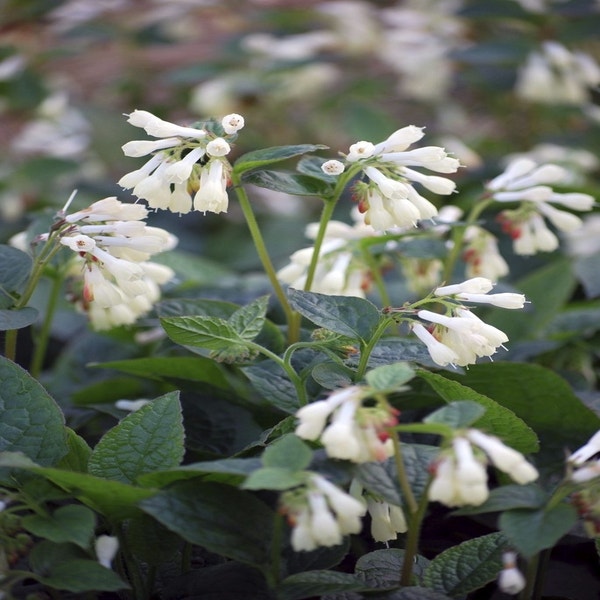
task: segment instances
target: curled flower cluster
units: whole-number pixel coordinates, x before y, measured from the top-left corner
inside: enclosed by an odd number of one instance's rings
[[[352,247],[353,241],[376,234],[371,227],[360,223],[350,225],[337,221],[330,221],[327,225],[324,241],[320,250],[319,259],[310,291],[324,294],[335,295],[364,297],[371,284],[370,270],[362,261]],[[277,272],[277,276],[280,281],[296,289],[304,289],[307,279],[307,273],[314,254],[314,247],[307,247],[294,252],[290,258],[291,262]],[[319,223],[310,223],[305,231],[308,238],[315,239]]]
[[[419,220],[432,218],[438,213],[437,208],[428,200],[418,193],[412,184],[417,183],[433,193],[447,195],[455,191],[455,183],[448,178],[424,174],[410,167],[423,167],[429,170],[441,173],[455,173],[460,165],[458,160],[449,156],[443,148],[435,146],[407,149],[425,135],[420,127],[408,126],[396,131],[385,140],[375,145],[366,141],[357,142],[350,147],[346,160],[350,163],[359,162],[364,165],[362,170],[370,182],[359,182],[355,187],[355,196],[359,203],[359,209],[365,216],[365,222],[378,231],[384,231],[397,227],[411,227],[416,225]]]
[[[534,481],[538,476],[537,470],[517,451],[507,446],[498,438],[474,429],[468,429],[454,437],[450,447],[442,453],[432,467],[433,479],[428,491],[428,496],[431,501],[437,501],[448,506],[479,505],[486,501],[489,495],[487,469],[488,460],[497,468],[506,473],[517,483],[524,484]]]
[[[557,229],[563,232],[571,232],[583,226],[581,218],[567,211],[556,208],[555,203],[570,210],[588,211],[593,208],[595,201],[591,195],[582,193],[559,193],[554,191],[550,184],[568,183],[571,173],[565,168],[555,164],[539,165],[529,157],[517,159],[510,163],[503,173],[490,181],[486,187],[493,199],[499,202],[521,202],[520,206],[514,210],[505,210],[500,213],[499,218],[504,231],[513,238],[514,251],[521,255],[532,255],[539,251],[553,251],[559,246],[559,240],[546,224],[544,217]]]
[[[360,532],[362,527],[361,519],[367,511],[365,505],[318,474],[311,474],[307,486],[284,493],[281,498],[282,512],[287,515],[289,523],[292,527],[291,544],[295,551],[310,551],[322,546],[328,547],[338,545],[342,542],[345,535]]]
[[[433,324],[429,329],[418,322],[412,323],[412,331],[427,347],[431,357],[435,363],[444,366],[449,364],[463,366],[475,363],[478,357],[491,357],[508,339],[505,333],[483,321],[462,305],[451,307],[450,314],[443,315],[427,310],[420,310],[417,314],[419,318]],[[487,304],[509,309],[522,309],[526,301],[522,294],[508,293],[488,294],[494,284],[486,278],[477,277],[458,284],[438,287],[433,294],[439,297],[450,296],[459,301]]]
[[[320,439],[328,455],[333,458],[349,460],[356,463],[384,460],[393,454],[393,445],[386,430],[397,423],[397,411],[388,405],[363,406],[363,400],[369,395],[365,388],[360,386],[351,386],[332,393],[327,399],[311,403],[299,409],[295,416],[300,420],[295,432],[300,438],[311,440]]]
[[[64,217],[65,225],[61,232],[60,243],[77,253],[70,271],[73,276],[79,278],[83,270],[82,288],[74,295],[78,306],[87,313],[94,328],[100,330],[132,323],[151,309],[153,304],[160,298],[160,285],[169,281],[175,275],[171,268],[148,260],[152,255],[173,248],[177,242],[176,238],[163,229],[148,226],[143,220],[147,217],[147,209],[140,204],[125,204],[111,197],[96,202],[87,208]]]
[[[230,177],[231,166],[225,157],[231,150],[229,141],[244,125],[244,118],[237,114],[226,115],[220,123],[227,137],[217,137],[207,130],[181,126],[167,122],[146,111],[136,110],[129,115],[128,122],[145,130],[148,135],[159,138],[155,141],[141,140],[128,142],[122,147],[125,155],[133,157],[153,155],[142,167],[123,176],[118,182],[124,189],[131,189],[134,195],[147,201],[150,208],[165,209],[182,214],[190,212],[192,208],[197,211],[219,213],[228,211],[227,185]]]

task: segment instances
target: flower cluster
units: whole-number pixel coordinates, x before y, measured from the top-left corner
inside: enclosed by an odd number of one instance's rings
[[[509,339],[504,332],[484,322],[462,305],[452,305],[448,314],[444,315],[427,310],[419,310],[417,314],[419,318],[433,324],[428,328],[418,322],[412,323],[412,331],[427,347],[433,361],[441,366],[445,366],[449,364],[463,366],[475,363],[478,357],[490,357]],[[522,294],[508,293],[488,294],[494,284],[486,278],[477,277],[458,284],[438,287],[434,291],[434,295],[441,298],[448,296],[460,301],[492,305],[509,309],[522,309],[526,301]]]
[[[244,125],[244,118],[237,114],[231,114],[224,117],[220,123],[226,137],[218,137],[209,130],[181,126],[165,121],[146,111],[136,110],[129,115],[128,122],[137,127],[143,128],[148,135],[159,138],[155,141],[143,140],[127,142],[123,147],[123,152],[130,157],[152,156],[142,167],[123,176],[118,182],[124,189],[131,189],[134,195],[147,201],[150,208],[165,209],[182,214],[195,210],[203,212],[207,211],[216,213],[227,212],[228,206],[227,184],[230,176],[231,166],[225,157],[231,150],[229,142]]]
[[[399,533],[405,533],[408,529],[406,518],[402,507],[397,505],[391,504],[370,492],[364,489],[361,483],[357,479],[353,479],[350,486],[350,494],[359,499],[364,503],[371,520],[370,531],[371,535],[376,542],[386,542],[397,539]]]
[[[66,224],[62,227],[60,242],[78,254],[69,272],[78,279],[83,271],[82,287],[74,293],[74,298],[80,308],[87,313],[95,329],[100,330],[132,323],[151,309],[153,304],[160,298],[160,285],[169,281],[175,275],[171,268],[148,260],[152,255],[173,248],[177,242],[176,238],[163,229],[148,226],[144,221],[148,210],[140,204],[125,204],[112,197],[97,201],[85,209],[63,217]]]
[[[591,104],[591,90],[600,85],[600,67],[590,55],[582,52],[572,52],[559,42],[550,40],[543,42],[541,50],[530,54],[525,65],[520,71],[516,86],[516,90],[519,95],[527,100],[544,103],[575,105],[584,105]]]
[[[432,467],[433,479],[428,491],[428,496],[431,501],[437,501],[448,506],[479,505],[486,501],[489,495],[487,469],[488,460],[496,467],[507,474],[517,483],[524,484],[534,481],[538,476],[537,470],[517,451],[507,446],[498,438],[474,429],[469,429],[459,433],[452,439],[451,446],[442,452]]]
[[[342,542],[345,535],[361,532],[362,527],[362,518],[366,512],[366,508],[363,503],[345,492],[319,474],[311,474],[306,486],[286,492],[281,497],[282,512],[287,515],[288,521],[292,527],[291,544],[295,551],[310,551],[322,546],[328,547],[338,545]]]
[[[375,235],[375,231],[369,226],[362,223],[356,223],[352,225],[337,221],[330,221],[327,225],[323,243],[320,250],[319,259],[310,291],[325,294],[364,297],[371,284],[371,277],[369,269],[355,252],[352,245],[355,240]],[[307,247],[294,252],[290,258],[291,262],[277,272],[277,276],[280,281],[296,289],[304,289],[307,279],[307,272],[314,255],[314,247]],[[310,223],[306,230],[307,238],[316,239],[319,223]]]
[[[570,212],[556,208],[555,203],[570,210],[589,211],[594,207],[594,199],[591,195],[582,193],[556,193],[549,184],[567,183],[570,177],[569,170],[555,164],[539,165],[531,159],[526,157],[517,159],[510,163],[503,173],[490,181],[486,187],[493,199],[499,202],[520,202],[518,209],[501,211],[499,217],[502,227],[514,240],[514,251],[521,255],[532,255],[539,251],[553,251],[560,245],[557,236],[546,225],[544,217],[557,229],[564,232],[571,232],[581,227],[583,220]]]
[[[368,388],[359,386],[351,386],[332,393],[327,399],[314,402],[299,409],[296,415],[300,421],[294,433],[303,439],[312,440],[320,439],[328,455],[333,458],[349,460],[356,463],[384,460],[393,454],[393,444],[386,429],[397,424],[397,411],[388,405],[379,402],[373,406],[364,406],[363,401],[369,394]]]
[[[486,230],[476,225],[471,225],[465,230],[464,243],[463,258],[465,262],[465,273],[468,278],[483,277],[491,280],[496,281],[509,273],[509,266],[499,251],[497,238]]]
[[[425,136],[421,127],[407,126],[394,132],[385,140],[375,145],[366,141],[361,141],[351,145],[346,160],[350,163],[361,163],[363,171],[369,181],[356,183],[355,196],[359,204],[359,209],[365,216],[365,222],[378,231],[384,231],[397,227],[411,227],[416,225],[419,220],[432,218],[438,213],[437,208],[428,200],[418,193],[412,183],[417,183],[433,193],[447,195],[455,191],[455,183],[448,178],[424,174],[410,167],[422,167],[440,173],[455,173],[460,166],[458,160],[449,156],[443,148],[435,146],[424,147],[408,150],[409,146]]]

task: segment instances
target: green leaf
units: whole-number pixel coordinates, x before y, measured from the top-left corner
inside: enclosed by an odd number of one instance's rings
[[[329,159],[315,156],[306,156],[299,160],[296,166],[298,172],[321,180],[330,184],[335,184],[337,177],[332,175],[328,175],[322,170],[321,165]]]
[[[293,470],[299,470],[306,469],[312,460],[312,451],[300,438],[293,434],[289,434],[281,437],[266,448],[262,457],[262,461],[265,467],[281,467]]]
[[[94,449],[89,459],[88,470],[90,474],[125,483],[133,483],[139,475],[160,469],[178,466],[184,454],[184,436],[181,409],[178,392],[171,392],[149,403],[137,411],[130,414],[103,436]]]
[[[92,451],[86,441],[69,428],[66,428],[68,452],[57,464],[57,468],[61,469],[86,473],[89,459]]]
[[[506,538],[500,533],[496,532],[484,536],[466,541],[443,552],[434,558],[425,571],[423,578],[424,585],[453,597],[458,598],[478,589],[496,578],[498,573],[502,567],[501,556],[507,542]]]
[[[286,571],[289,575],[302,572],[314,570],[322,570],[331,568],[338,564],[347,556],[350,549],[350,537],[346,536],[341,544],[331,547],[318,547],[311,551],[296,552],[291,546],[288,538],[286,546],[283,548],[282,555],[285,560]]]
[[[415,375],[415,370],[407,363],[401,362],[375,368],[367,373],[366,378],[368,384],[373,388],[379,391],[390,392],[404,390],[404,384],[411,380]]]
[[[42,386],[22,368],[4,357],[0,357],[0,451],[22,452],[31,459],[44,466],[55,465],[68,451],[64,421],[64,417],[59,407]]]
[[[297,573],[288,577],[281,583],[280,590],[280,595],[282,600],[300,600],[308,598],[319,597],[329,593],[342,592],[359,592],[372,591],[372,588],[366,584],[353,574],[331,571],[306,571],[301,573]]]
[[[297,290],[290,288],[288,291],[291,307],[315,324],[336,333],[355,339],[366,341],[372,337],[380,321],[380,313],[374,304],[367,300],[356,297],[327,295]]]
[[[295,387],[280,366],[272,362],[264,361],[258,364],[242,367],[242,371],[248,378],[255,389],[266,402],[283,411],[290,414],[295,414],[299,407],[298,399]]]
[[[396,548],[388,548],[367,553],[360,557],[356,563],[355,572],[362,579],[370,585],[379,589],[392,588],[399,586],[403,566],[405,550]],[[414,558],[413,569],[413,573],[417,580],[421,577],[425,569],[429,563],[429,560],[419,555]]]
[[[199,356],[192,357],[179,356],[175,357],[152,357],[106,362],[92,365],[100,368],[113,369],[148,379],[159,380],[179,379],[188,381],[203,382],[222,389],[228,389],[229,385],[221,367],[211,359]]]
[[[538,443],[536,435],[525,422],[506,407],[489,397],[468,387],[441,375],[426,371],[419,371],[418,375],[422,378],[447,402],[470,400],[483,406],[486,410],[485,414],[473,424],[475,427],[492,432],[499,437],[508,445],[523,453],[535,452],[538,448]],[[490,378],[501,377],[500,373],[496,374],[489,373]],[[493,363],[493,367],[503,367],[501,363]]]
[[[343,365],[333,362],[328,361],[318,363],[312,368],[311,373],[312,378],[320,385],[327,390],[334,390],[354,384],[353,383],[353,371]]]
[[[21,525],[29,532],[37,536],[57,543],[66,542],[71,542],[84,549],[89,549],[94,534],[95,524],[95,515],[89,508],[79,505],[68,505],[57,508],[51,515],[43,516],[38,514],[25,516],[21,520]]]
[[[592,298],[600,296],[600,255],[595,254],[588,256],[578,257],[573,264],[573,268],[577,277],[583,288],[587,297]]]
[[[547,510],[516,509],[502,513],[499,520],[499,527],[519,552],[526,558],[530,558],[545,549],[553,547],[563,535],[567,533],[575,523],[577,519],[577,512],[573,506],[565,504],[560,504]]]
[[[274,512],[253,495],[245,491],[226,485],[190,480],[173,484],[170,488],[140,503],[141,508],[168,528],[190,542],[202,546],[208,550],[235,560],[260,567],[268,563],[274,517]]]
[[[269,296],[265,295],[258,298],[248,305],[241,307],[233,313],[229,319],[229,322],[242,339],[249,341],[254,340],[261,331],[265,322],[265,317],[268,306]]]
[[[577,448],[600,428],[600,419],[593,411],[586,407],[574,393],[568,383],[551,370],[534,364],[514,363],[473,364],[464,375],[447,374],[447,376],[460,381],[479,393],[486,395],[513,412],[536,432],[540,441],[541,451],[536,460],[538,466],[542,465],[554,468],[562,473],[564,466],[564,448]],[[501,437],[509,444],[520,451],[528,452],[515,443],[492,426],[488,429]]]
[[[480,514],[492,512],[499,512],[519,508],[535,509],[543,507],[548,500],[548,495],[539,485],[535,484],[520,485],[518,484],[509,484],[491,490],[488,498],[483,504],[475,506],[465,506],[452,512],[455,515],[465,515]]]
[[[302,144],[300,145],[293,145],[272,147],[248,152],[237,159],[234,165],[234,172],[240,174],[247,171],[285,160],[308,153],[329,148],[323,145]]]
[[[36,308],[29,307],[11,310],[5,309],[0,309],[0,331],[5,331],[19,329],[29,326],[37,320],[39,314]]]
[[[0,290],[8,294],[20,290],[21,286],[27,281],[32,267],[32,257],[26,253],[11,246],[0,244]]]
[[[82,503],[103,515],[114,522],[119,521],[139,515],[138,502],[155,494],[155,490],[134,487],[117,481],[113,481],[82,473],[66,471],[53,468],[29,467],[32,471],[39,474],[71,494]]]
[[[277,171],[262,170],[252,172],[244,175],[243,180],[244,182],[268,189],[292,195],[325,197],[331,193],[332,186],[321,179],[300,173],[283,172]]]
[[[266,467],[257,470],[251,473],[241,487],[250,490],[260,490],[264,489],[281,491],[296,487],[306,483],[306,473],[303,471],[296,471],[283,467]]]
[[[90,591],[113,591],[129,589],[129,585],[125,582],[113,571],[104,567],[94,560],[84,559],[73,559],[68,561],[54,564],[49,576],[38,578],[45,585],[57,589],[76,593]]]
[[[425,423],[442,423],[456,429],[470,426],[485,414],[486,410],[482,405],[472,401],[455,401],[429,414],[423,421]]]

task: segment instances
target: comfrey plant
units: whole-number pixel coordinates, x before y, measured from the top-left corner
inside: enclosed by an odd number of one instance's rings
[[[463,207],[441,206],[442,199],[456,193],[459,161],[439,146],[415,146],[425,135],[422,127],[402,127],[378,144],[360,140],[335,159],[314,156],[327,148],[309,144],[259,149],[227,160],[245,120],[237,113],[189,126],[171,124],[142,109],[133,111],[127,121],[156,139],[129,142],[122,147],[126,156],[150,156],[144,166],[123,176],[118,183],[140,199],[132,204],[110,196],[71,212],[72,197],[41,234],[39,223],[2,248],[2,307],[6,356],[0,360],[2,389],[0,512],[2,590],[15,596],[47,589],[89,594],[115,591],[127,598],[203,596],[236,597],[272,599],[392,597],[457,598],[489,585],[525,599],[541,597],[547,554],[581,517],[591,537],[598,536],[599,434],[564,460],[565,452],[600,428],[600,418],[579,401],[562,378],[543,366],[491,359],[510,357],[511,338],[525,318],[538,319],[535,303],[541,291],[530,283],[523,289],[496,280],[511,274],[491,225],[497,216],[519,255],[556,250],[560,240],[554,230],[572,232],[583,223],[572,211],[591,211],[595,200],[585,193],[552,189],[569,178],[567,168],[520,157],[482,187],[480,198]],[[231,194],[238,200],[272,293],[255,296],[242,306],[192,292],[178,268],[154,261],[175,252],[176,237],[145,222],[160,211],[227,213]],[[112,360],[96,366],[134,376],[143,384],[123,387],[119,378],[56,403],[39,383],[56,307],[61,291],[103,336]],[[306,227],[313,245],[293,252],[290,264],[275,268],[248,195],[247,183],[323,200],[321,220]],[[498,514],[483,525],[475,521],[461,543],[442,550],[427,545],[426,524],[457,515]],[[29,373],[17,365],[17,331],[37,322],[38,310],[44,317],[34,328],[34,351]],[[119,420],[108,432],[85,427],[99,411]],[[52,282],[47,304],[29,304],[45,277]],[[331,219],[350,195],[349,222]],[[278,163],[298,159],[296,171],[274,170]],[[139,321],[151,328],[136,337]]]

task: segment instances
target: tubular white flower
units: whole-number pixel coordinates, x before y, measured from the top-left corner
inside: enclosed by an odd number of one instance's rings
[[[552,188],[548,186],[537,186],[526,189],[520,189],[513,191],[507,191],[497,192],[493,194],[493,198],[497,201],[502,202],[531,201],[536,203],[546,201],[552,196],[553,192]]]
[[[581,218],[571,213],[557,209],[556,208],[545,203],[540,203],[539,210],[556,228],[562,231],[569,232],[574,231],[582,226],[583,222]]]
[[[576,465],[580,465],[582,464],[600,452],[600,431],[598,431],[589,439],[587,443],[574,452],[569,456],[568,461]]]
[[[482,504],[489,497],[489,490],[487,486],[487,473],[483,464],[475,458],[470,442],[466,439],[462,437],[455,437],[452,443],[456,459],[456,469],[455,473],[457,490],[459,495],[467,504],[478,505]]]
[[[169,208],[173,213],[186,214],[192,210],[193,202],[192,198],[187,189],[187,182],[182,183],[175,183],[173,187],[169,204]]]
[[[457,494],[455,480],[455,466],[452,456],[444,456],[436,462],[434,477],[428,489],[428,497],[430,501],[436,501],[448,506],[456,506],[462,504],[462,499]]]
[[[139,410],[151,402],[150,400],[141,399],[135,400],[127,400],[124,399],[115,401],[115,406],[117,409],[124,410],[131,412],[135,412]]]
[[[96,246],[96,241],[92,238],[86,235],[78,234],[80,235],[66,236],[60,238],[60,243],[68,247],[72,250],[76,252],[89,252],[93,250]]]
[[[95,302],[100,308],[106,308],[124,302],[124,294],[119,287],[104,277],[100,268],[95,263],[90,263],[84,271],[84,280],[83,297],[86,302]]]
[[[558,237],[548,228],[543,219],[539,214],[533,214],[529,220],[529,225],[530,225],[536,249],[545,252],[551,252],[558,248],[559,244]]]
[[[131,281],[139,279],[143,275],[143,271],[139,264],[117,258],[106,251],[98,247],[95,247],[89,252],[99,260],[102,264],[117,280],[126,281]]]
[[[361,447],[358,439],[354,421],[354,416],[358,406],[353,402],[344,402],[334,415],[331,424],[326,427],[321,437],[321,441],[330,457],[358,462],[361,454]]]
[[[539,475],[537,471],[524,457],[521,453],[506,445],[498,438],[494,436],[488,435],[476,429],[469,429],[466,433],[467,438],[474,444],[483,450],[488,456],[493,464],[502,471],[510,475],[513,480],[520,484],[525,484],[533,481],[537,479]]]
[[[504,189],[509,189],[511,182],[525,175],[533,170],[536,166],[536,162],[530,158],[524,157],[511,162],[507,167],[504,172],[487,183],[486,188],[493,191],[498,191]]]
[[[227,141],[222,138],[215,138],[209,142],[206,146],[206,151],[210,156],[215,157],[221,157],[226,155],[230,152],[231,148]]]
[[[148,214],[147,210],[144,206],[137,204],[126,204],[121,202],[114,197],[110,197],[97,201],[88,207],[80,211],[65,216],[65,221],[71,223],[75,223],[82,220],[89,222],[118,220],[140,220],[145,219]]]
[[[596,461],[596,462],[585,465],[573,471],[569,479],[575,483],[584,483],[593,479],[600,477],[600,461]]]
[[[420,323],[414,323],[412,326],[412,330],[415,334],[426,346],[433,361],[440,366],[446,366],[449,364],[455,364],[459,359],[458,355],[450,348],[439,341]]]
[[[377,186],[382,195],[395,200],[408,197],[407,186],[399,181],[390,178],[386,176],[378,169],[374,167],[366,167],[364,170],[365,173]]]
[[[361,519],[364,515],[366,511],[366,507],[360,501],[343,491],[320,475],[315,474],[311,478],[311,482],[318,490],[324,494],[328,503],[336,514],[341,533],[346,534],[359,533],[362,527]]]
[[[225,116],[221,121],[221,123],[226,134],[230,135],[235,133],[244,127],[245,123],[244,117],[236,113],[232,113]]]
[[[298,552],[303,551],[311,551],[317,548],[318,544],[313,535],[311,527],[311,520],[309,510],[307,509],[300,512],[295,516],[295,521],[291,536],[291,544],[294,550]]]
[[[434,291],[434,295],[439,296],[454,295],[462,293],[469,293],[484,294],[490,291],[493,287],[494,283],[488,279],[481,277],[475,277],[467,280],[461,283],[437,287]]]
[[[448,195],[454,192],[456,188],[455,182],[444,177],[423,174],[415,170],[404,167],[402,170],[403,175],[409,179],[422,185],[431,192],[442,195]]]
[[[341,161],[335,160],[329,160],[324,162],[321,166],[321,170],[326,174],[335,176],[341,174],[344,170],[344,165]]]
[[[380,154],[396,152],[401,152],[403,151],[415,142],[423,138],[424,136],[423,128],[410,125],[397,130],[393,133],[385,140],[375,145],[373,149],[375,154]]]
[[[422,319],[439,324],[449,329],[455,330],[462,333],[466,332],[471,333],[477,329],[476,325],[471,320],[461,317],[443,315],[426,310],[421,310],[416,314]]]
[[[165,169],[163,175],[164,178],[171,183],[182,184],[188,180],[196,163],[205,155],[205,149],[198,147],[193,149],[180,160],[170,164]]]
[[[297,411],[296,416],[300,421],[295,430],[295,434],[303,439],[316,440],[321,434],[326,424],[327,419],[336,406],[325,400],[314,402],[302,407]]]
[[[128,115],[128,122],[134,126],[142,128],[151,136],[161,138],[178,136],[179,137],[193,138],[200,139],[206,136],[206,131],[188,127],[183,127],[163,120],[147,111],[141,110],[135,110]]]
[[[95,539],[95,549],[98,562],[107,569],[111,569],[112,562],[119,548],[119,542],[117,538],[113,536],[101,535]]]
[[[143,140],[136,140],[128,142],[122,146],[123,153],[129,157],[142,157],[157,151],[177,146],[181,142],[179,138],[167,138],[153,141]]]
[[[324,496],[320,493],[308,492],[308,499],[311,515],[310,529],[313,537],[317,544],[323,546],[328,547],[337,545],[342,542],[343,537],[338,523],[331,511]]]
[[[417,192],[412,186],[408,186],[407,190],[408,192],[408,199],[417,209],[422,220],[427,219],[431,219],[438,214],[438,210],[436,206]]]
[[[117,184],[125,189],[129,189],[133,188],[140,183],[152,173],[163,161],[163,157],[157,154],[153,156],[139,169],[138,169],[126,174],[118,180]]]
[[[579,193],[553,193],[547,201],[550,202],[560,204],[573,210],[584,211],[589,211],[595,206],[595,198],[589,194]]]
[[[498,576],[498,586],[501,591],[507,594],[515,595],[521,592],[526,587],[526,579],[517,567],[517,554],[511,551],[502,553],[502,559],[503,567]]]
[[[472,302],[482,304],[490,304],[499,307],[509,309],[519,309],[523,308],[526,302],[525,296],[522,294],[510,293],[486,294],[466,293],[460,293],[455,296],[461,300],[467,302]]]
[[[209,211],[215,213],[227,212],[228,206],[228,197],[226,189],[226,182],[224,175],[223,163],[219,160],[211,160],[208,165],[201,170],[200,187],[194,197],[193,204],[195,210],[203,212]]]
[[[366,141],[360,141],[356,143],[351,145],[349,149],[349,153],[346,157],[347,162],[355,162],[362,159],[368,158],[372,156],[375,150],[375,146],[371,143]]]

